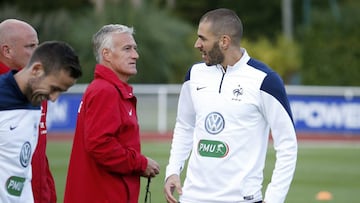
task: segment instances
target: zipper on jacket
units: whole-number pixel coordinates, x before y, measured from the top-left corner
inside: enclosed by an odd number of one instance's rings
[[[223,80],[226,72],[226,69],[225,69],[219,64],[216,66],[219,67],[222,72],[222,75],[219,87],[219,95],[221,92]]]

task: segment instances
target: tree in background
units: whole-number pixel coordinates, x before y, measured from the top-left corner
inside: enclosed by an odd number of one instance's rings
[[[92,35],[103,25],[113,23],[124,24],[135,27],[135,38],[138,44],[138,49],[140,56],[137,66],[138,68],[138,73],[135,77],[131,78],[131,82],[136,83],[178,83],[182,81],[188,68],[193,62],[197,60],[193,46],[193,36],[196,34],[194,28],[187,23],[173,16],[169,15],[166,11],[157,9],[149,4],[144,3],[138,7],[134,7],[131,1],[124,0],[120,2],[110,2],[105,5],[104,11],[99,13],[94,11],[94,7],[77,8],[77,12],[72,12],[68,9],[53,10],[52,12],[22,12],[14,6],[3,6],[0,10],[0,20],[7,18],[20,18],[32,24],[39,33],[39,37],[40,41],[53,40],[63,40],[69,42],[78,52],[84,71],[83,77],[79,79],[79,83],[86,83],[91,81],[93,77],[93,69],[96,63],[93,54],[91,42]]]
[[[294,79],[302,66],[301,53],[301,48],[299,44],[294,41],[287,39],[283,35],[279,35],[277,39],[271,41],[267,38],[264,37],[257,40],[249,40],[245,38],[241,43],[242,47],[246,48],[250,56],[256,59],[263,61],[279,74],[283,79],[285,84],[289,84],[294,83]]]
[[[89,0],[63,0],[59,1],[37,0],[30,0],[32,1],[24,0],[2,0],[3,6],[4,4],[11,5],[16,5],[16,6],[19,10],[31,13],[35,13],[39,12],[46,13],[52,12],[56,10],[62,9],[66,9],[75,10],[81,8],[85,6],[89,6],[90,4]]]
[[[91,37],[102,25],[110,23],[120,23],[135,27],[135,38],[139,45],[140,58],[138,62],[139,74],[130,80],[134,83],[181,83],[185,73],[191,64],[200,60],[199,53],[193,47],[196,37],[197,22],[203,13],[211,9],[222,7],[233,9],[237,12],[244,22],[244,37],[243,44],[253,56],[269,64],[282,75],[286,84],[324,85],[359,85],[359,57],[360,44],[358,43],[360,14],[358,11],[360,7],[360,0],[331,0],[325,1],[293,0],[293,10],[295,34],[292,42],[285,41],[282,36],[281,17],[281,1],[260,0],[256,1],[205,0],[187,1],[165,0],[69,0],[59,1],[33,0],[31,4],[24,0],[2,0],[0,7],[0,20],[10,17],[15,17],[29,22],[39,31],[39,40],[62,40],[71,42],[80,55],[80,58],[85,69],[84,75],[79,82],[86,83],[92,79],[95,61],[92,52]]]
[[[360,86],[360,70],[359,72],[360,62],[360,45],[359,41],[360,31],[360,15],[359,10],[360,6],[360,2],[355,0],[345,0],[337,5],[326,4],[324,5],[312,5],[310,22],[300,29],[299,33],[299,39],[302,43],[303,49],[303,65],[300,72],[301,78],[301,83],[307,85],[328,85],[351,86]],[[330,6],[339,6],[334,8]]]
[[[138,74],[130,79],[132,83],[178,83],[182,81],[187,69],[195,59],[192,49],[191,39],[194,34],[194,28],[187,23],[175,17],[168,14],[166,10],[160,10],[150,4],[144,2],[140,5],[134,6],[133,2],[124,0],[120,2],[107,3],[104,8],[104,12],[93,15],[91,11],[87,13],[86,17],[78,16],[73,28],[78,33],[84,33],[83,30],[98,29],[105,24],[114,23],[126,24],[135,28],[135,36],[138,46],[138,50],[140,57],[137,64]],[[73,43],[85,44],[79,35],[75,34],[76,39]],[[95,31],[89,32],[94,33]]]
[[[272,68],[278,72],[287,84],[291,83],[301,67],[302,63],[301,58],[301,46],[295,41],[288,40],[283,36],[282,29],[282,22],[281,1],[270,1],[266,0],[250,1],[239,1],[213,0],[209,1],[205,0],[199,0],[195,1],[176,1],[175,6],[170,8],[175,15],[187,20],[189,22],[195,26],[197,26],[200,18],[206,11],[216,8],[224,7],[229,8],[237,12],[239,16],[242,20],[244,25],[244,38],[240,45],[245,47],[252,57],[259,59],[270,65]],[[301,16],[300,18],[301,9],[300,2],[294,2],[293,10],[295,18],[294,23],[301,23]],[[160,7],[168,5],[165,0],[164,1],[158,0],[157,3]]]

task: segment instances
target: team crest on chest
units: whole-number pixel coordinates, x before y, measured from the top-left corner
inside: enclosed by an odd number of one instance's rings
[[[212,112],[206,116],[205,121],[205,128],[208,133],[213,134],[217,134],[221,132],[224,129],[225,125],[225,121],[223,117],[220,113],[216,112]]]
[[[241,97],[243,94],[244,90],[239,84],[237,88],[236,88],[232,91],[233,95],[232,100],[237,101],[241,101]]]

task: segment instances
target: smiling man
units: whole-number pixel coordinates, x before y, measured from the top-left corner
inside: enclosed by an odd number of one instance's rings
[[[166,169],[166,180],[164,188],[166,201],[170,203],[179,202],[173,195],[174,190],[180,194],[179,199],[181,203],[238,203],[242,202],[253,203],[283,203],[290,186],[295,169],[297,152],[296,136],[291,111],[283,83],[278,74],[265,64],[249,56],[245,48],[240,47],[243,30],[242,22],[235,12],[228,9],[223,8],[210,11],[203,15],[198,26],[198,37],[194,46],[200,51],[203,61],[192,66],[188,71],[179,96],[178,111],[170,153],[169,163]],[[265,195],[262,195],[263,175],[270,131],[276,152],[276,162],[271,181],[266,190]],[[180,181],[180,174],[184,168],[185,162],[189,156],[188,166],[183,188]]]
[[[39,44],[37,33],[35,29],[31,25],[24,21],[16,19],[6,19],[0,23],[0,74],[4,74],[12,70],[19,70],[25,67],[35,49]],[[46,124],[47,112],[47,101],[42,101],[41,113],[38,142],[32,158],[32,186],[35,203],[56,203],[57,199],[54,179],[50,168],[48,158],[46,153],[47,141],[47,128]]]
[[[23,69],[18,72],[14,70],[0,76],[0,168],[0,202],[4,203],[13,202],[33,203],[34,199],[31,185],[32,171],[31,160],[37,144],[39,123],[41,114],[40,106],[43,101],[48,100],[55,101],[61,92],[67,91],[76,81],[82,74],[78,58],[73,49],[67,44],[63,42],[52,41],[46,42],[37,47],[33,53],[28,64]]]

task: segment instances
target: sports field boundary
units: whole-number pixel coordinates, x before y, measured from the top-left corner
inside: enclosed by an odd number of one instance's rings
[[[299,142],[320,142],[318,143],[325,142],[355,142],[360,143],[360,135],[353,135],[335,134],[313,133],[297,133],[297,138]],[[141,141],[156,142],[162,141],[166,142],[170,142],[172,138],[172,132],[163,133],[153,132],[141,132]],[[53,141],[68,141],[73,139],[74,132],[49,132],[48,135],[48,140]]]

